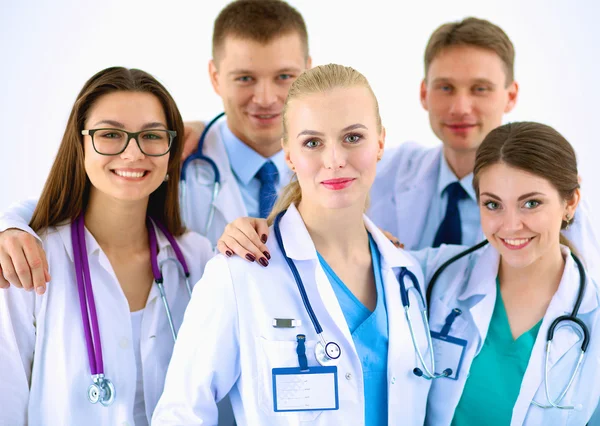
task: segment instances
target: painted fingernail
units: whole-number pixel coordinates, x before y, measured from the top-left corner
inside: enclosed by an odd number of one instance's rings
[[[268,260],[272,259],[271,258],[271,254],[270,256],[269,252],[265,251],[263,253]]]
[[[256,260],[255,256],[249,253],[247,254],[246,254],[245,258],[251,262],[254,262]]]
[[[266,258],[262,257],[259,259],[259,263],[264,267],[267,267],[269,263]]]
[[[226,254],[226,256],[230,257],[234,254],[230,251],[228,249],[225,254]]]
[[[261,240],[263,244],[267,242],[267,236],[266,234],[262,234],[261,236]]]
[[[40,295],[44,294],[45,290],[45,287],[43,286],[39,286],[38,288],[37,286],[36,292],[39,296]]]

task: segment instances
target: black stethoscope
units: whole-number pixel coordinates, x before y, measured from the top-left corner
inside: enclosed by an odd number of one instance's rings
[[[187,213],[187,204],[188,200],[187,191],[187,169],[189,164],[196,160],[206,161],[212,169],[214,176],[213,188],[209,212],[206,223],[204,234],[207,234],[213,220],[215,208],[214,203],[220,191],[221,185],[221,175],[215,161],[209,157],[203,154],[203,148],[208,132],[219,119],[225,115],[224,111],[215,117],[207,124],[202,133],[199,140],[197,150],[184,160],[181,168],[180,181],[181,201],[183,206],[182,211]]]
[[[563,406],[559,405],[571,386],[581,365],[590,340],[590,335],[587,327],[584,322],[577,317],[585,292],[587,282],[585,269],[580,259],[571,251],[571,255],[577,266],[580,278],[580,283],[577,297],[571,314],[557,317],[551,324],[548,330],[547,335],[545,362],[545,393],[549,404],[545,405],[532,400],[531,404],[546,409],[555,408],[571,410],[576,409],[576,406]],[[550,396],[548,381],[548,362],[550,354],[551,345],[555,331],[560,323],[575,323],[582,330],[583,338],[579,357],[570,379],[566,387],[555,401]],[[449,266],[456,261],[485,246],[489,242],[485,240],[476,245],[454,256],[440,266],[433,275],[429,283],[426,293],[427,306],[430,306],[432,292],[435,284],[442,272]],[[571,328],[576,328],[571,324]]]
[[[416,276],[410,271],[406,267],[402,267],[398,276],[402,304],[404,309],[410,332],[414,348],[422,368],[415,368],[413,371],[415,375],[429,379],[448,376],[452,372],[446,370],[441,374],[437,375],[434,373],[435,369],[433,347],[430,333],[426,332],[429,348],[429,355],[432,367],[428,368],[426,364],[417,342],[409,312],[410,308],[410,292],[412,289],[416,293],[419,307],[425,327],[425,330],[429,330],[427,314],[427,308]],[[276,217],[273,224],[274,232],[278,246],[290,269],[293,275],[301,296],[303,303],[318,336],[320,340],[315,347],[315,355],[318,362],[322,365],[327,365],[336,363],[341,354],[341,349],[339,345],[332,341],[327,342],[323,335],[323,330],[312,308],[300,275],[292,259],[287,256],[281,234],[279,223],[286,211],[282,211]],[[410,280],[412,284],[408,289],[405,282],[406,277]]]
[[[318,336],[320,340],[315,346],[315,356],[318,362],[323,366],[336,364],[341,355],[341,347],[335,342],[326,340],[323,335],[323,330],[313,310],[301,278],[299,273],[292,259],[287,256],[280,231],[279,223],[285,211],[281,211],[276,217],[274,223],[274,231],[278,246],[290,269],[293,275],[302,299],[303,303]]]
[[[71,225],[71,236],[76,277],[82,318],[91,375],[93,383],[88,387],[87,394],[88,399],[92,404],[99,403],[104,406],[109,406],[114,402],[116,393],[114,384],[104,374],[102,350],[97,313],[94,298],[86,245],[84,217],[83,212]],[[161,269],[163,264],[168,261],[176,261],[169,258],[158,264],[158,244],[152,220],[148,216],[146,223],[149,238],[151,257],[151,263],[154,279],[159,289],[174,340],[176,339],[176,333],[171,313],[164,289]],[[173,236],[161,222],[154,221],[169,241],[176,255],[179,272],[185,276],[187,290],[191,298],[191,288],[189,282],[190,273],[181,249]]]

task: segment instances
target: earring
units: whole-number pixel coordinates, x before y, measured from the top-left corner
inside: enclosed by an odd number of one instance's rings
[[[163,181],[166,182],[169,180],[169,176],[168,172],[165,176]]]
[[[566,217],[566,219],[565,220],[566,224],[564,228],[566,230],[568,230],[570,226],[572,219],[572,218],[567,212]]]

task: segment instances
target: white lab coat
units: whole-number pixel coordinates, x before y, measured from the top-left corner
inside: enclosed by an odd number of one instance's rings
[[[238,425],[299,425],[309,421],[311,425],[364,425],[364,399],[361,364],[343,313],[328,279],[319,263],[314,245],[296,208],[292,205],[281,220],[280,228],[287,255],[294,260],[315,313],[324,331],[325,340],[338,342],[342,352],[338,368],[339,401],[340,409],[336,411],[311,411],[291,413],[274,413],[271,368],[299,366],[296,351],[296,334],[307,335],[307,354],[309,367],[318,365],[313,350],[318,338],[301,299],[296,283],[272,233],[267,245],[272,256],[268,269],[236,257],[217,256],[209,262],[202,280],[196,287],[185,318],[167,375],[165,390],[157,406],[152,425],[216,424],[216,401],[229,392]],[[366,217],[365,222],[381,253],[382,270],[389,325],[388,376],[388,412],[390,425],[423,425],[426,400],[430,382],[411,373],[417,361],[401,302],[397,275],[399,267],[406,266],[423,282],[422,273],[412,258],[405,252],[397,250]],[[415,331],[421,350],[425,354],[426,343],[417,305],[413,302],[410,312],[415,320]],[[301,326],[287,329],[272,327],[274,317],[301,320]]]
[[[474,357],[479,353],[486,338],[496,299],[496,277],[498,272],[499,254],[493,247],[487,246],[456,262],[442,273],[434,288],[430,308],[430,326],[433,331],[440,331],[452,309],[457,308],[462,309],[462,315],[456,317],[449,334],[468,341],[464,359],[458,380],[438,379],[432,385],[428,400],[426,424],[438,426],[450,425],[454,412],[459,401]],[[537,408],[531,404],[532,399],[547,405],[544,383],[544,365],[547,331],[551,322],[557,317],[571,313],[578,293],[580,278],[579,271],[567,248],[563,247],[566,264],[559,288],[550,303],[540,328],[513,412],[511,426],[527,425],[532,426],[585,425],[600,404],[600,343],[599,332],[600,328],[599,287],[588,275],[587,286],[578,316],[589,328],[591,339],[583,363],[571,388],[562,401],[563,405],[582,405],[581,411]],[[554,398],[564,389],[579,356],[581,345],[577,332],[568,326],[555,332],[549,365],[550,391]],[[455,246],[442,246],[439,250],[429,249],[414,253],[427,272],[427,282],[439,265],[462,249]],[[443,369],[444,357],[443,353],[436,356],[436,363]],[[494,377],[489,377],[490,386],[494,386]],[[590,425],[598,426],[600,421],[594,420]]]
[[[187,167],[187,176],[186,181],[181,183],[180,198],[181,210],[186,226],[194,231],[206,236],[215,246],[225,227],[229,223],[240,217],[247,217],[248,213],[239,187],[231,167],[226,149],[221,137],[221,126],[227,126],[226,116],[216,122],[207,133],[202,152],[216,163],[220,173],[221,187],[214,203],[215,209],[210,229],[206,229],[207,218],[209,214],[215,181],[214,171],[207,162],[199,160],[191,162]],[[286,176],[280,176],[280,182],[289,182],[292,174],[290,170]]]
[[[87,388],[92,383],[85,336],[82,323],[71,239],[70,224],[49,229],[42,239],[53,278],[42,296],[13,287],[0,292],[0,362],[1,369],[0,390],[0,425],[133,425],[134,421],[133,412],[137,372],[132,337],[131,316],[128,303],[108,259],[91,234],[86,229],[86,242],[100,331],[105,375],[115,384],[116,400],[110,407],[90,403],[87,398]],[[140,340],[146,414],[149,421],[162,391],[167,368],[174,345],[164,306],[157,287],[153,284],[143,315]],[[176,263],[168,262],[163,265],[164,286],[176,329],[180,327],[189,298],[184,276],[179,275]],[[190,269],[190,283],[195,283],[201,276],[205,265],[213,254],[209,240],[190,232],[176,238]],[[176,256],[165,236],[157,229],[159,251],[158,262]]]
[[[408,142],[386,151],[378,169],[376,179],[371,191],[371,204],[368,215],[376,225],[394,235],[410,250],[417,248],[426,225],[427,214],[432,198],[436,196],[440,160],[442,153],[442,145],[432,148],[427,148],[413,142]],[[580,254],[590,274],[596,281],[600,282],[600,240],[592,225],[590,210],[584,195],[577,209],[574,222],[564,234]],[[481,231],[479,241],[486,239]]]

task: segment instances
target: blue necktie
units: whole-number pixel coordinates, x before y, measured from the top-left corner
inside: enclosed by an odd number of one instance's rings
[[[454,244],[458,245],[462,243],[461,221],[458,206],[459,201],[468,197],[468,195],[459,182],[453,182],[444,189],[448,196],[448,200],[445,217],[443,219],[438,229],[434,240],[433,247],[438,247],[442,244]]]
[[[277,195],[275,184],[278,178],[278,172],[276,167],[271,160],[265,162],[256,174],[256,176],[261,183],[259,195],[259,213],[261,218],[266,218],[270,213],[276,199]]]

